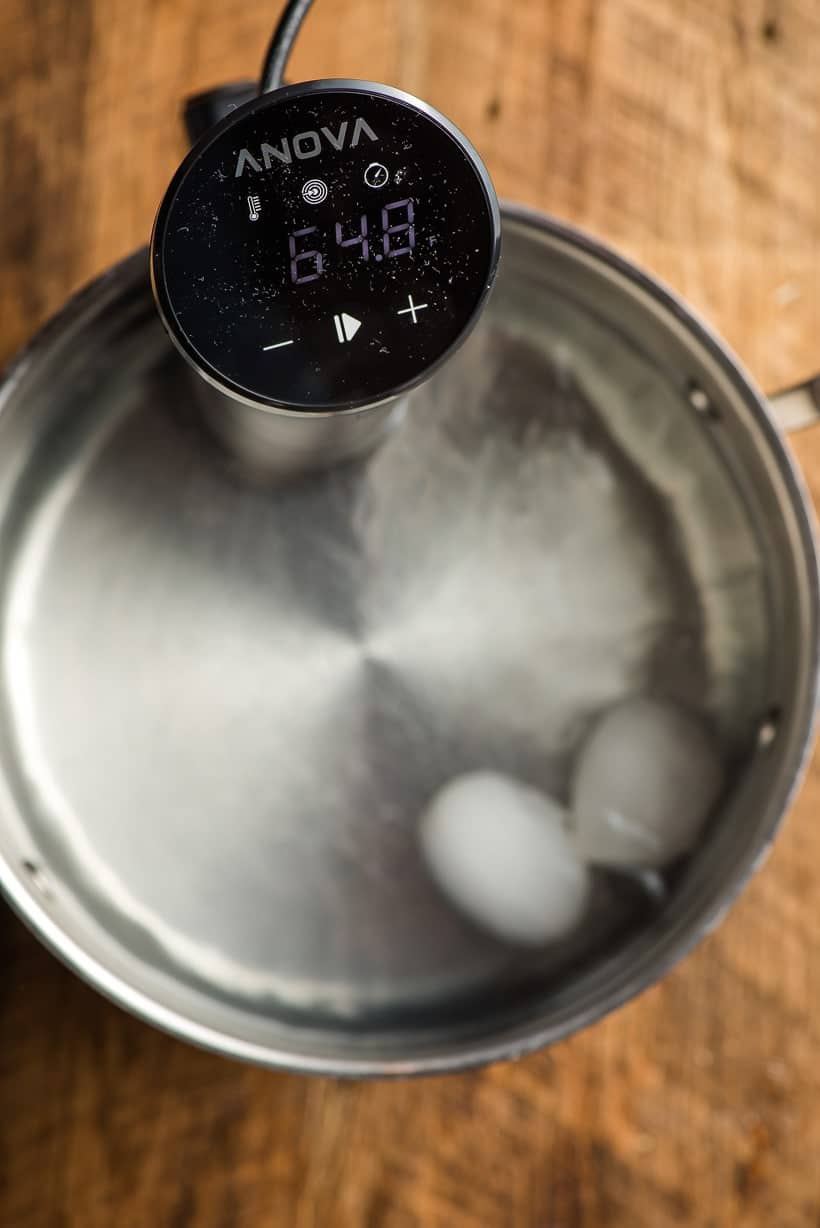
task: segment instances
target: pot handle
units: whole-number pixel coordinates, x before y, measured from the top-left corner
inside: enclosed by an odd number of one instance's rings
[[[787,433],[803,429],[817,424],[820,420],[820,374],[804,382],[774,394],[767,399],[773,416],[778,426]]]

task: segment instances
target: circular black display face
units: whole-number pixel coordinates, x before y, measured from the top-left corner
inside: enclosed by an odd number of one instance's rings
[[[462,339],[475,319],[495,273],[500,235],[497,201],[487,174],[474,149],[443,116],[408,95],[373,83],[329,81],[286,87],[240,108],[196,146],[177,173],[160,207],[152,241],[152,273],[159,310],[174,340],[205,375],[226,390],[253,401],[303,411],[339,410],[376,402],[418,383]]]

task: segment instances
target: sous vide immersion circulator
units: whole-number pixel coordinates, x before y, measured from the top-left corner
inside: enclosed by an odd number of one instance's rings
[[[439,112],[403,91],[365,81],[329,80],[287,86],[261,95],[234,110],[197,142],[175,175],[160,206],[151,241],[152,284],[161,317],[174,343],[211,388],[205,398],[210,425],[241,454],[279,472],[320,467],[370,448],[403,411],[403,395],[430,376],[464,340],[479,315],[494,279],[501,244],[497,198],[485,167],[467,139]]]

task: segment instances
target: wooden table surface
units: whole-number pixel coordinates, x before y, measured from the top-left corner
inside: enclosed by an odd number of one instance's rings
[[[351,1084],[270,1074],[195,1051],[140,1024],[99,998],[52,959],[9,913],[0,915],[2,1010],[0,1017],[0,1223],[6,1228],[660,1228],[667,1226],[793,1228],[820,1225],[820,776],[815,763],[770,861],[721,928],[657,988],[590,1031],[541,1055],[480,1073],[408,1083]],[[293,61],[291,77],[360,76],[393,82],[438,103],[475,140],[501,192],[580,223],[660,273],[709,317],[768,389],[820,369],[820,196],[817,161],[820,132],[820,5],[807,0],[319,0]],[[157,202],[184,149],[177,105],[192,90],[255,72],[277,7],[268,0],[0,0],[0,210],[0,359],[4,359],[80,284],[146,239]],[[820,496],[819,429],[793,441],[814,496]]]

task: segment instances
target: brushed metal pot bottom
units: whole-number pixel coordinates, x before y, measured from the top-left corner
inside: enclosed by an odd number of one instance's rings
[[[540,218],[506,210],[503,267],[485,319],[462,352],[411,400],[405,422],[369,458],[285,486],[250,484],[198,419],[188,371],[164,337],[152,307],[144,253],[126,262],[69,305],[10,373],[0,412],[0,645],[0,852],[6,893],[42,939],[100,989],[153,1023],[231,1055],[297,1069],[371,1074],[441,1070],[522,1052],[584,1026],[656,979],[717,919],[767,848],[796,781],[810,731],[816,677],[817,593],[810,521],[783,446],[758,396],[719,345],[665,292],[597,245]],[[477,932],[441,899],[419,860],[414,825],[429,796],[457,771],[497,768],[564,798],[572,757],[591,720],[607,705],[636,690],[666,696],[704,711],[732,766],[732,786],[697,850],[674,877],[667,907],[653,915],[601,878],[590,920],[570,944],[523,955]]]

